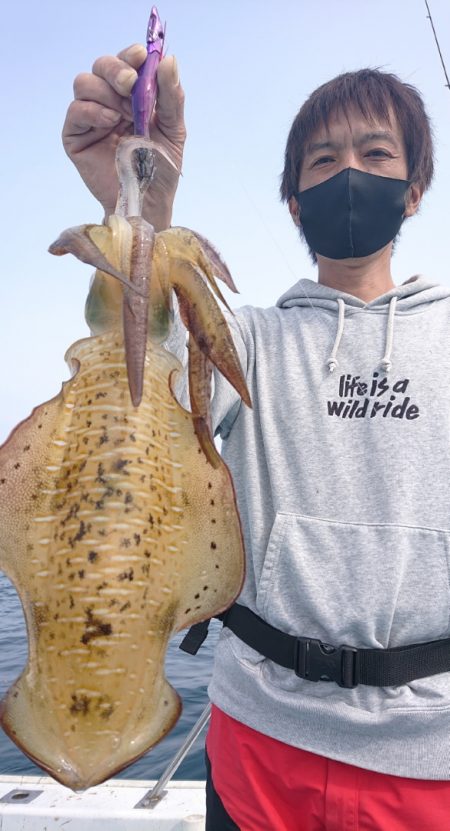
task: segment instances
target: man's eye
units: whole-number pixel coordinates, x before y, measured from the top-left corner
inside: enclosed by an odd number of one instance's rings
[[[314,161],[313,166],[318,166],[325,163],[334,161],[334,158],[329,156],[325,156],[319,158]]]
[[[381,157],[385,157],[389,158],[390,154],[386,151],[382,149],[376,148],[378,149],[373,149],[369,151],[367,155],[372,156]]]

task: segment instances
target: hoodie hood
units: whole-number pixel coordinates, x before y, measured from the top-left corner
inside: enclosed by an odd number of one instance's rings
[[[307,307],[316,310],[324,309],[338,317],[336,334],[332,350],[325,362],[331,373],[338,365],[337,355],[345,326],[345,317],[362,311],[383,314],[387,314],[385,352],[380,362],[380,368],[388,373],[392,366],[391,358],[394,338],[395,315],[414,314],[423,311],[426,305],[450,297],[450,287],[431,283],[421,276],[414,276],[401,285],[367,303],[354,296],[308,279],[301,279],[278,299],[276,306],[287,310],[296,306]]]
[[[412,277],[401,285],[367,303],[354,296],[326,286],[309,279],[301,279],[279,298],[276,305],[281,308],[291,308],[295,306],[313,306],[317,309],[323,308],[338,313],[337,299],[343,299],[346,309],[346,313],[350,314],[356,310],[361,309],[385,312],[393,297],[397,298],[396,313],[423,311],[423,306],[450,296],[450,287],[431,283],[420,275]]]

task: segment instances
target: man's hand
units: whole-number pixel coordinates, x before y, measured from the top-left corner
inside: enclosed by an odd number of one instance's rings
[[[107,56],[96,59],[91,74],[83,73],[74,78],[74,100],[69,107],[62,133],[64,148],[86,184],[103,206],[106,216],[114,211],[118,192],[118,181],[115,165],[115,154],[117,145],[123,135],[133,135],[133,122],[130,93],[137,78],[137,71],[148,53],[143,45],[134,45],[119,53],[117,57]],[[167,57],[162,59],[158,69],[158,97],[150,128],[150,138],[162,145],[180,171],[186,134],[183,115],[184,107],[184,94],[179,82],[175,57]],[[144,200],[144,217],[153,224],[157,231],[169,227],[173,202],[178,182],[178,175],[169,163],[159,157],[154,180]]]

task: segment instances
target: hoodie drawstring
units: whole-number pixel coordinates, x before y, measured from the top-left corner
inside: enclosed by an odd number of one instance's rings
[[[390,301],[389,308],[387,328],[386,339],[386,345],[385,354],[381,362],[381,367],[384,371],[389,372],[392,366],[391,358],[393,343],[395,308],[396,310],[397,297],[393,296]]]
[[[341,338],[344,330],[345,312],[345,304],[342,298],[337,298],[338,310],[338,327],[332,351],[326,363],[330,372],[333,372],[336,367],[338,366],[337,355]]]
[[[394,296],[390,299],[387,325],[385,354],[380,365],[385,372],[389,372],[392,366],[391,358],[392,352],[396,306],[398,297]],[[326,363],[331,373],[336,367],[338,367],[337,354],[344,329],[345,321],[345,304],[343,298],[337,298],[338,310],[338,324],[337,331],[332,351]]]

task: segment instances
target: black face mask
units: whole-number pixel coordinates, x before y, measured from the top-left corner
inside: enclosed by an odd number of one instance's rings
[[[411,182],[366,173],[352,168],[347,168],[324,182],[296,194],[300,209],[300,220],[305,238],[314,252],[332,259],[365,257],[379,250],[395,238],[403,221],[405,208],[405,194]]]

